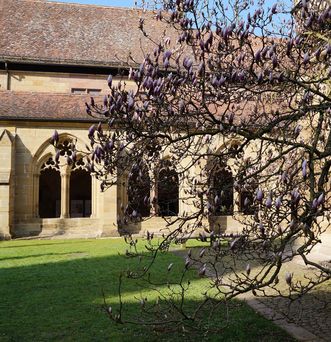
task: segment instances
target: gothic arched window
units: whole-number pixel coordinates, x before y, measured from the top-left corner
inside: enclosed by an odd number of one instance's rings
[[[61,178],[59,170],[52,159],[51,157],[42,165],[39,178],[39,217],[44,218],[53,218],[60,217],[61,209]]]
[[[158,210],[158,214],[161,216],[177,216],[179,211],[179,181],[178,174],[169,161],[164,161],[164,162],[158,173],[157,182],[157,188]]]
[[[84,167],[84,162],[79,160],[76,164],[76,167],[72,171],[70,175],[70,217],[91,217],[91,209],[92,187],[91,175]]]
[[[211,193],[213,197],[212,199],[214,208],[213,213],[215,216],[226,215],[233,215],[233,205],[234,193],[233,189],[234,185],[234,182],[231,170],[225,167],[222,167],[215,172],[213,176],[212,183],[212,189]]]
[[[132,214],[135,210],[137,216],[146,217],[150,216],[150,179],[147,166],[142,162],[132,165],[131,171],[129,175],[128,182],[128,187],[127,191],[128,195],[128,214]]]

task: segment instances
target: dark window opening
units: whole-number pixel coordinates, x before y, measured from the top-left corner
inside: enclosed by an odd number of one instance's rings
[[[242,191],[240,194],[240,211],[245,215],[252,215],[255,213],[254,198],[255,192],[253,191]]]
[[[211,193],[213,197],[211,200],[213,211],[212,209],[213,214],[217,216],[224,215],[233,215],[233,203],[234,195],[233,190],[234,182],[233,177],[231,171],[225,168],[222,168],[215,172],[213,179],[213,185]]]
[[[89,94],[93,96],[100,95],[101,93],[101,89],[97,89],[81,88],[72,88],[71,91],[72,94],[80,95],[85,94]]]
[[[148,168],[142,163],[138,163],[133,166],[129,175],[127,192],[128,194],[128,214],[132,214],[135,210],[137,217],[146,217],[150,216],[150,178],[148,172]]]
[[[158,196],[158,214],[161,216],[177,216],[179,211],[179,181],[177,172],[168,165],[167,165],[161,169],[158,174],[158,182],[157,186],[158,186],[157,192]]]
[[[80,95],[82,94],[86,94],[86,89],[84,88],[72,88],[71,91],[72,94],[76,94]]]
[[[70,176],[70,217],[91,217],[91,199],[92,187],[91,176],[86,170],[78,169],[72,172]]]
[[[60,217],[61,209],[61,181],[60,172],[51,168],[49,168],[41,171],[39,181],[39,216],[42,218],[53,218]]]
[[[93,96],[100,95],[101,93],[101,89],[87,89],[87,93]]]

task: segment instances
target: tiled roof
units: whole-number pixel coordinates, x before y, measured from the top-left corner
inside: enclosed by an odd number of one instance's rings
[[[35,120],[58,121],[74,121],[81,122],[96,121],[86,113],[85,102],[90,102],[90,97],[86,95],[58,94],[24,92],[4,91],[0,91],[0,120]],[[95,101],[100,101],[97,96]]]
[[[128,56],[131,52],[132,58],[139,63],[143,61],[144,52],[153,52],[155,45],[141,33],[138,27],[140,18],[145,18],[144,28],[156,41],[160,40],[165,29],[165,25],[154,19],[155,15],[153,12],[134,9],[51,2],[39,0],[0,0],[0,60],[33,62],[34,63],[52,63],[90,65],[122,66],[128,64]],[[166,36],[172,34],[168,30]]]

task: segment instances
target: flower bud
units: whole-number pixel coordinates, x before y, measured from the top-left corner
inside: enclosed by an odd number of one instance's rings
[[[324,198],[324,193],[321,193],[318,198],[317,200],[317,204],[318,206],[324,203],[325,197]]]
[[[110,74],[107,79],[107,82],[110,89],[112,86],[112,75]]]
[[[302,163],[302,174],[305,179],[307,176],[307,160],[304,159]]]
[[[51,144],[55,146],[56,146],[59,140],[59,135],[57,131],[58,130],[55,130],[52,136],[51,140]]]
[[[263,191],[260,189],[258,189],[256,195],[256,200],[260,202],[261,202],[264,196]]]
[[[270,196],[269,196],[266,201],[265,204],[265,205],[269,210],[271,208],[272,204],[272,200]]]
[[[286,272],[285,276],[285,280],[288,285],[291,286],[293,274],[288,272]]]
[[[204,265],[200,268],[198,273],[200,277],[203,277],[205,275],[206,271],[206,264],[202,264]]]
[[[281,206],[282,203],[281,198],[282,197],[278,197],[275,202],[275,206],[277,210],[279,210]]]
[[[249,276],[249,275],[251,271],[251,269],[250,264],[247,264],[246,268],[246,272],[248,276]]]

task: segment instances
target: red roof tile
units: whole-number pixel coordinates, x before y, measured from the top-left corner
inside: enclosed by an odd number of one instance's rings
[[[141,64],[145,52],[153,52],[154,44],[142,34],[138,27],[140,18],[145,18],[145,30],[154,37],[155,41],[159,41],[165,29],[165,25],[153,18],[156,15],[152,12],[135,9],[50,2],[37,0],[0,0],[0,60],[51,63],[118,66],[125,65],[129,62],[128,57],[130,53],[136,62]]]
[[[0,120],[27,120],[68,121],[75,121],[79,122],[90,121],[96,121],[86,113],[85,102],[90,102],[90,97],[86,95],[58,94],[24,92],[4,91],[0,91]],[[102,100],[96,97],[96,101],[100,102]]]

